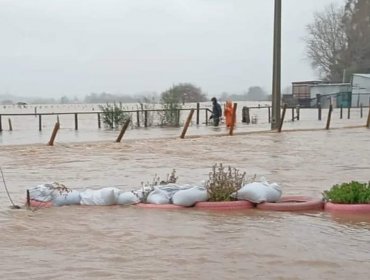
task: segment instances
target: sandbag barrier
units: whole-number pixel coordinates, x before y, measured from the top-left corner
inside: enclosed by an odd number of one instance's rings
[[[334,204],[320,199],[307,196],[292,195],[288,196],[281,196],[281,191],[276,184],[270,184],[274,192],[267,194],[260,191],[269,189],[258,187],[258,195],[255,193],[246,200],[246,196],[252,189],[258,186],[254,183],[246,185],[240,189],[241,193],[233,195],[240,200],[230,201],[212,202],[208,201],[207,192],[204,187],[190,186],[181,187],[176,185],[159,186],[153,189],[146,198],[147,203],[143,203],[145,194],[142,190],[134,191],[123,191],[117,188],[109,187],[97,190],[86,190],[82,192],[65,188],[60,189],[60,185],[47,184],[38,186],[28,191],[27,200],[27,207],[40,208],[46,208],[70,205],[97,205],[102,206],[125,205],[132,205],[139,208],[177,210],[190,209],[188,208],[203,210],[239,210],[252,209],[268,211],[287,211],[291,212],[304,211],[320,211],[358,213],[370,214],[370,204]],[[277,202],[273,202],[274,198]]]

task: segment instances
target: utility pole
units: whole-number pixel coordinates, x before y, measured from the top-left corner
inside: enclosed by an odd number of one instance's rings
[[[273,74],[272,97],[272,113],[271,126],[271,130],[278,129],[280,122],[280,111],[281,89],[281,0],[275,0],[274,17],[274,32],[273,55]]]

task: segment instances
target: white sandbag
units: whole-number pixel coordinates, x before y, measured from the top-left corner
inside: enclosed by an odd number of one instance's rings
[[[102,188],[104,189],[96,190],[92,190],[88,189],[80,193],[81,199],[80,205],[97,205],[106,206],[113,205],[116,203],[116,199],[115,192],[113,188]]]
[[[150,204],[170,204],[171,198],[169,194],[165,191],[158,188],[159,187],[154,187],[154,190],[150,192],[147,198],[147,200],[146,202]]]
[[[240,190],[232,195],[234,197],[239,200],[246,200],[250,201],[254,203],[271,202],[276,202],[281,198],[282,192],[279,186],[275,183],[270,184],[266,182],[255,182],[244,185]]]
[[[195,203],[200,202],[206,201],[208,200],[208,196],[207,189],[204,187],[194,187],[190,188],[177,191],[173,196],[172,199],[173,204],[181,206],[190,207],[194,205]]]
[[[72,190],[72,191],[60,193],[59,191],[54,192],[54,196],[52,201],[54,206],[74,205],[79,205],[80,203],[81,198],[80,196],[80,192],[75,190]]]
[[[28,188],[31,200],[36,200],[42,202],[47,202],[53,200],[54,195],[53,194],[55,190],[54,187],[54,185],[50,184],[42,184],[35,187],[29,188]]]
[[[127,192],[122,192],[120,193],[116,202],[119,205],[131,205],[136,204],[141,202],[141,201],[138,195],[131,191]]]

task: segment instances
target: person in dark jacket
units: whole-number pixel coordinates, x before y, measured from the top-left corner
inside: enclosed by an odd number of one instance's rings
[[[214,126],[218,126],[220,121],[220,119],[222,116],[222,109],[220,104],[218,103],[216,98],[214,96],[211,100],[213,105],[212,111],[212,115],[211,115],[210,119],[213,119]]]

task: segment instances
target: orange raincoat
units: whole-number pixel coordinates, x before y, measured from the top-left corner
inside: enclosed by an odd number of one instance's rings
[[[226,126],[229,127],[232,125],[233,119],[233,106],[232,102],[228,100],[225,105],[224,112],[225,119],[226,123]],[[234,122],[235,124],[235,121]]]

